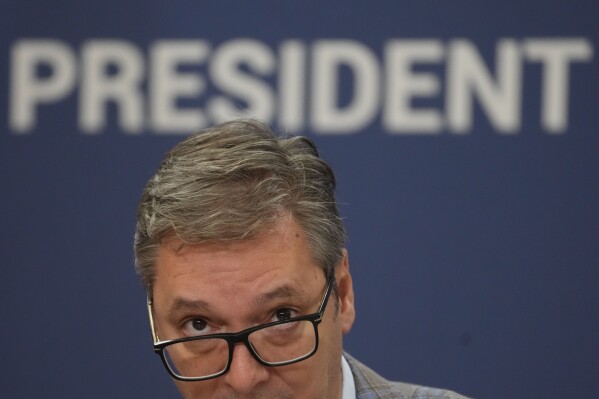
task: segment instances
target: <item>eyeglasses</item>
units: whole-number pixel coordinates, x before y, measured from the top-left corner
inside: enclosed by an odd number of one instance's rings
[[[319,339],[318,334],[318,326],[322,319],[333,285],[334,277],[328,277],[327,286],[324,296],[316,313],[296,317],[285,320],[268,323],[252,327],[236,333],[222,333],[160,341],[156,333],[152,313],[152,303],[149,296],[147,303],[151,330],[154,343],[154,352],[159,354],[167,370],[174,378],[184,381],[201,381],[218,377],[228,372],[232,361],[235,344],[242,343],[259,363],[266,366],[281,366],[296,363],[306,359],[315,354],[318,348]]]

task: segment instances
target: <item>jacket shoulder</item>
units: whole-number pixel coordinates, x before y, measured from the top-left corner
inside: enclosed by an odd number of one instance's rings
[[[442,389],[433,388],[400,382],[395,382],[387,380],[346,353],[344,353],[353,375],[356,389],[356,399],[469,399],[454,392]]]

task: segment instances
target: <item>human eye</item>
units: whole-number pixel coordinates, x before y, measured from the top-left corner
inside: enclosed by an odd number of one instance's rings
[[[183,331],[185,335],[190,336],[199,336],[204,335],[211,334],[216,332],[216,328],[208,323],[205,319],[199,318],[193,318],[184,322],[183,327]]]
[[[298,316],[298,312],[290,308],[280,308],[275,311],[272,317],[271,322],[287,321],[288,320]]]
[[[274,311],[270,320],[273,324],[277,322],[281,324],[272,325],[265,329],[261,330],[261,334],[264,338],[268,337],[268,339],[287,339],[290,335],[298,332],[302,322],[292,320],[302,314],[300,312],[291,308],[286,307],[284,308],[280,308]]]

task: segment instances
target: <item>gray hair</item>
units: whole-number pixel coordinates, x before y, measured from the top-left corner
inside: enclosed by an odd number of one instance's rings
[[[203,130],[183,140],[166,154],[158,170],[145,187],[138,208],[134,248],[137,271],[145,287],[151,291],[155,276],[155,265],[158,247],[165,238],[176,237],[186,243],[221,242],[250,239],[256,237],[276,223],[283,214],[291,214],[304,231],[314,260],[329,276],[341,259],[345,241],[345,231],[334,196],[335,178],[332,169],[320,158],[313,142],[305,137],[278,138],[266,124],[253,120],[236,120]]]

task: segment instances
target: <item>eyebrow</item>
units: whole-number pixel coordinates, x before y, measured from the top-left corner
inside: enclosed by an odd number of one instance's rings
[[[281,299],[298,300],[305,299],[305,294],[303,290],[299,290],[294,287],[286,284],[265,293],[261,294],[252,300],[252,303],[256,305],[261,305],[277,299]]]
[[[171,314],[185,310],[202,310],[209,311],[212,307],[209,302],[199,299],[189,299],[181,297],[176,297],[170,307],[168,312]]]
[[[299,290],[292,286],[287,284],[285,284],[270,291],[261,294],[251,300],[252,305],[259,306],[278,299],[301,300],[307,299],[303,290]],[[213,309],[213,307],[208,301],[201,299],[191,299],[180,297],[176,297],[169,308],[169,313],[172,314],[187,310],[194,311],[209,311]]]

